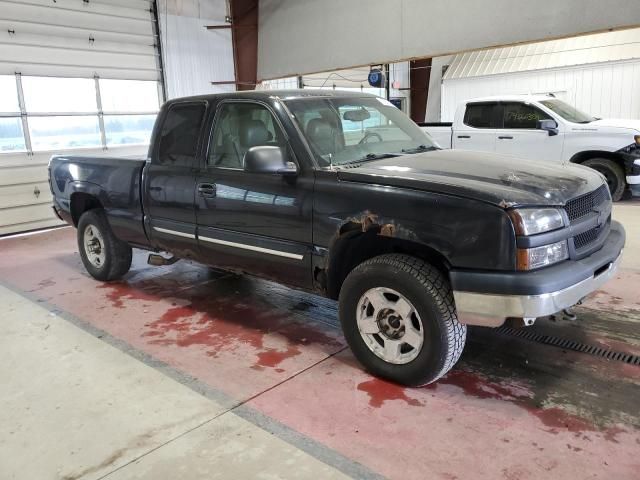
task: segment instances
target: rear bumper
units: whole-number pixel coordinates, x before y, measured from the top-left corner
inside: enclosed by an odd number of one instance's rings
[[[553,314],[574,305],[586,296],[599,288],[615,274],[620,265],[625,239],[624,228],[617,222],[612,222],[611,230],[602,248],[588,257],[575,261],[567,261],[555,266],[532,272],[485,273],[452,271],[451,277],[458,317],[462,323],[496,327],[502,325],[507,317],[534,318]]]

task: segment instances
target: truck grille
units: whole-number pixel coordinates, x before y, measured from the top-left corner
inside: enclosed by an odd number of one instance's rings
[[[576,250],[580,250],[588,246],[598,239],[601,233],[608,230],[607,228],[603,229],[602,227],[596,227],[579,234],[574,237],[574,243]],[[606,225],[608,226],[611,220],[611,216],[607,217]]]
[[[594,207],[598,207],[606,201],[610,199],[608,188],[606,185],[603,185],[592,192],[586,194],[571,200],[567,202],[565,209],[571,222],[587,215],[593,211]]]
[[[604,185],[593,191],[571,200],[566,203],[565,207],[569,220],[572,225],[579,223],[580,220],[589,215],[599,215],[600,222],[596,227],[583,232],[575,236],[573,240],[576,254],[587,253],[586,251],[605,234],[609,231],[610,221],[611,223],[610,206],[611,200],[608,187]],[[608,212],[604,218],[600,218],[601,212]]]

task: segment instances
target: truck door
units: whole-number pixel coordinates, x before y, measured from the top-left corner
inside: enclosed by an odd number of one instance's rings
[[[181,257],[196,257],[198,252],[196,236],[195,191],[197,156],[199,149],[199,140],[207,105],[205,102],[182,102],[172,104],[160,120],[161,124],[156,133],[150,161],[144,169],[143,190],[145,224],[153,246]]]
[[[217,105],[206,160],[197,176],[197,190],[196,199],[199,249],[204,262],[214,266],[237,269],[305,288],[311,286],[312,198],[314,177],[312,170],[302,171],[285,132],[270,105],[254,101],[224,100]],[[288,175],[245,172],[243,163],[244,155],[249,148],[264,145],[284,147],[288,151],[289,159],[297,164],[298,175]]]
[[[467,104],[462,119],[456,118],[453,129],[452,148],[464,150],[491,152],[495,151],[496,141],[496,135],[500,120],[499,115],[499,108],[497,102],[480,102]]]
[[[537,129],[537,120],[552,119],[549,115],[533,105],[521,102],[505,102],[501,104],[502,114],[502,127],[498,132],[496,138],[496,152],[515,156],[526,159],[553,161],[560,161],[563,147],[564,134],[550,135],[548,131]]]

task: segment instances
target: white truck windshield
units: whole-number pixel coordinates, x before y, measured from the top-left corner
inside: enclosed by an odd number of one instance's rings
[[[597,120],[596,118],[579,110],[573,106],[559,99],[542,100],[540,103],[567,121],[575,123],[589,123]]]

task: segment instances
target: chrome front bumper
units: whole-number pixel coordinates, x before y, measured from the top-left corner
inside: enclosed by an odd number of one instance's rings
[[[505,295],[478,293],[459,291],[453,291],[459,321],[465,324],[497,327],[502,325],[508,317],[523,318],[535,318],[554,314],[572,306],[594,291],[598,289],[616,273],[622,258],[622,251],[619,256],[604,269],[593,276],[561,290],[537,295]]]

